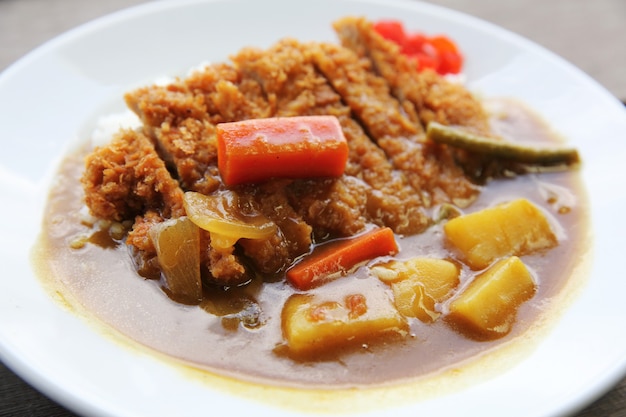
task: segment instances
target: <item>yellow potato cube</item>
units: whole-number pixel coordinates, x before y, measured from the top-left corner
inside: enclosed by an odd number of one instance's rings
[[[421,283],[430,296],[440,301],[448,294],[450,290],[457,286],[459,282],[459,269],[457,265],[449,260],[433,258],[412,258],[407,260],[397,260],[377,265],[371,268],[371,272],[375,275],[382,281],[389,284],[409,279],[415,280]]]
[[[416,317],[425,322],[431,322],[438,318],[440,314],[436,311],[435,304],[446,299],[451,290],[459,284],[459,267],[448,260],[432,258],[413,258],[405,261],[393,261],[372,267],[371,271],[382,281],[390,284],[394,295],[394,302],[400,313],[408,317]]]
[[[457,298],[453,299],[449,306],[449,312],[446,319],[454,328],[471,337],[483,340],[499,338],[509,333],[516,318],[517,312],[520,305],[534,296],[536,289],[536,285],[531,274],[522,261],[516,255],[498,261],[486,271],[476,277],[463,291]]]
[[[338,300],[319,299],[312,295],[296,294],[290,297],[285,304],[282,314],[282,327],[289,351],[292,355],[300,357],[309,357],[327,353],[334,348],[339,348],[364,343],[374,342],[379,336],[389,333],[404,334],[408,331],[408,324],[405,318],[400,315],[385,293],[381,291],[380,293],[372,292],[367,299],[361,294],[350,294]]]
[[[514,255],[519,256],[527,254],[537,250],[549,248],[556,246],[558,242],[547,219],[540,209],[526,199],[519,199],[514,201],[455,218],[447,222],[444,226],[444,230],[447,240],[460,251],[464,260],[472,269],[479,270],[487,267],[497,258]]]
[[[436,310],[436,303],[434,299],[426,293],[423,285],[418,281],[412,279],[408,279],[391,284],[394,297],[394,302],[399,312],[406,317],[415,317],[426,323],[434,322],[440,315]]]

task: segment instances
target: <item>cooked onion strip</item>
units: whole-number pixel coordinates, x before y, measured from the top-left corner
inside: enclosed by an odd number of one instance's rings
[[[158,260],[164,276],[167,290],[172,298],[180,302],[188,304],[194,304],[202,301],[202,287],[200,269],[200,244],[198,227],[185,216],[153,225],[149,231],[149,235],[156,249]]]
[[[276,224],[259,213],[243,214],[238,206],[238,195],[231,190],[210,195],[206,195],[195,192],[186,192],[184,196],[184,207],[189,219],[199,227],[211,233],[211,244],[215,247],[223,248],[233,246],[239,238],[256,239],[266,239],[272,236],[277,230]]]

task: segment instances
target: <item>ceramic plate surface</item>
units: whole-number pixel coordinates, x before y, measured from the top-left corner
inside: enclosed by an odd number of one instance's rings
[[[572,413],[599,396],[622,378],[626,371],[626,333],[624,329],[626,282],[622,273],[626,236],[624,179],[622,172],[626,158],[626,113],[620,103],[586,75],[554,55],[524,39],[482,21],[438,7],[417,2],[377,0],[254,1],[252,0],[154,2],[98,19],[46,43],[0,74],[0,123],[5,151],[0,154],[0,255],[2,262],[0,301],[0,353],[2,361],[41,391],[78,413],[95,416],[149,416],[196,415],[201,409],[221,415],[292,416],[295,411],[215,388],[152,355],[124,347],[54,301],[43,290],[31,264],[30,253],[38,235],[47,191],[61,156],[76,143],[88,138],[99,116],[124,109],[123,92],[165,76],[185,75],[187,69],[207,61],[222,61],[244,46],[266,47],[286,36],[304,40],[336,40],[330,22],[347,15],[401,19],[407,27],[429,33],[446,33],[458,41],[467,58],[465,71],[470,89],[486,97],[497,96],[517,97],[530,105],[581,152],[584,162],[582,173],[592,207],[593,259],[588,282],[549,333],[525,360],[498,375],[461,390],[399,406],[372,411],[372,415],[415,416],[419,415],[510,416],[551,416]]]

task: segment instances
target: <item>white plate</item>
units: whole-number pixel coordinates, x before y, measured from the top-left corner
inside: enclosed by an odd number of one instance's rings
[[[591,276],[585,288],[534,352],[518,365],[469,388],[375,413],[407,415],[553,416],[574,412],[606,391],[626,374],[626,333],[624,329],[626,282],[622,276],[626,231],[623,210],[626,205],[622,170],[626,159],[626,113],[620,103],[579,70],[528,41],[479,20],[438,7],[414,2],[371,0],[259,1],[255,0],[156,2],[111,15],[76,29],[40,47],[0,75],[0,123],[4,150],[0,156],[1,231],[0,352],[3,361],[32,385],[76,412],[89,415],[150,416],[191,415],[203,410],[232,415],[294,415],[291,410],[217,390],[153,356],[123,347],[50,299],[37,281],[28,255],[39,231],[42,209],[52,174],[69,144],[85,139],[99,115],[123,109],[122,92],[162,76],[181,74],[203,61],[221,61],[244,45],[266,46],[287,35],[303,40],[336,40],[329,24],[337,18],[348,15],[401,19],[410,27],[429,32],[444,32],[458,40],[467,57],[466,72],[472,89],[486,96],[514,96],[530,104],[583,153],[583,174],[592,204],[592,222],[595,249]]]

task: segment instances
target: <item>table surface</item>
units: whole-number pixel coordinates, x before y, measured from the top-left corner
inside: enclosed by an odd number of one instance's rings
[[[485,0],[433,0],[429,2],[468,13],[513,31],[555,52],[583,70],[619,99],[626,102],[626,49],[622,41],[626,38],[626,0],[509,0],[505,1]],[[0,0],[0,71],[42,43],[63,32],[97,17],[124,8],[146,2],[145,0]],[[73,416],[74,414],[39,393],[0,363],[0,416]],[[608,393],[575,416],[579,417],[626,417],[626,378]]]

